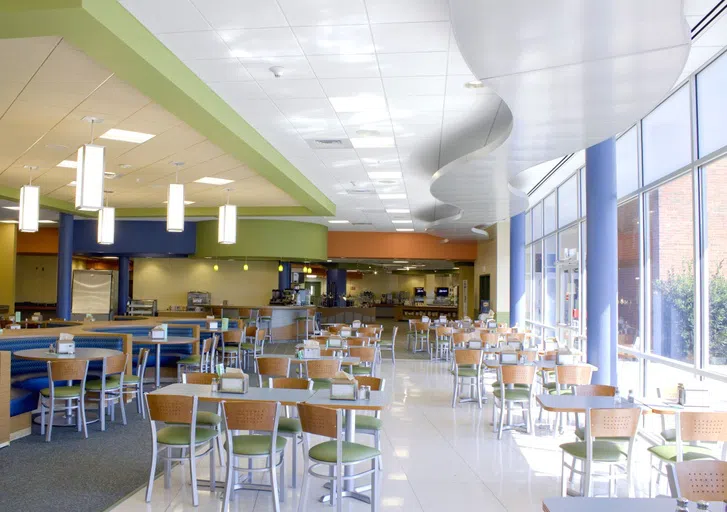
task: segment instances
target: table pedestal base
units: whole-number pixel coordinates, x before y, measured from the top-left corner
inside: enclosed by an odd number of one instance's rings
[[[53,421],[52,420],[53,427],[70,427],[77,428],[76,416],[75,412],[67,415],[64,410],[54,412]],[[86,411],[86,425],[99,422],[98,412],[90,412]],[[33,419],[33,422],[39,426],[41,423],[41,415],[37,414]]]

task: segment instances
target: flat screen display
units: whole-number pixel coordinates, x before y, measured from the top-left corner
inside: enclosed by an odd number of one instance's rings
[[[447,287],[438,287],[436,290],[436,296],[439,297],[448,297],[449,293],[449,288]]]
[[[425,297],[426,295],[425,289],[422,287],[415,287],[414,290],[414,295],[417,297]]]

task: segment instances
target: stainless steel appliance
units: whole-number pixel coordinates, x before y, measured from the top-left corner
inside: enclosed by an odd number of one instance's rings
[[[187,295],[187,311],[203,311],[206,307],[211,305],[211,295],[209,292],[195,291],[190,291]]]
[[[127,305],[127,315],[134,316],[157,316],[157,299],[131,299]]]
[[[118,272],[107,270],[74,270],[72,288],[72,320],[84,320],[87,314],[91,314],[97,320],[111,320],[117,308],[118,292]]]

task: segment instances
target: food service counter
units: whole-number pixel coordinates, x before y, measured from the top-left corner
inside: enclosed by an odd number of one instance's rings
[[[438,318],[442,315],[446,315],[448,319],[455,320],[458,316],[458,306],[433,305],[415,305],[411,306],[396,306],[394,312],[395,321],[407,321],[411,319],[419,319],[423,316],[428,316],[433,319]]]
[[[340,323],[351,324],[354,320],[358,320],[364,323],[373,323],[376,319],[376,307],[320,307],[316,309],[321,315],[321,323]]]

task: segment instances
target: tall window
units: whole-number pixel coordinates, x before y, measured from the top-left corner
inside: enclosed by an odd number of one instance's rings
[[[536,240],[542,237],[543,233],[542,214],[542,203],[538,203],[531,211],[532,217],[532,239]]]
[[[639,201],[637,197],[619,206],[618,211],[618,343],[628,347],[642,349],[643,347],[640,343],[639,318],[640,290],[640,268]]]
[[[556,229],[557,225],[556,212],[556,195],[557,194],[553,193],[547,196],[543,202],[544,233],[546,235],[552,232]]]
[[[723,147],[727,142],[727,132],[724,128],[724,121],[727,116],[727,96],[725,92],[727,88],[727,54],[724,54],[696,76],[697,88],[697,111],[699,142],[699,156],[704,156]]]
[[[578,192],[577,175],[574,175],[561,185],[558,190],[558,223],[559,227],[563,227],[576,220],[578,216]]]
[[[543,323],[550,326],[556,326],[556,273],[557,247],[556,234],[545,239],[544,244],[545,293],[544,318]]]
[[[532,319],[531,303],[532,289],[532,248],[528,245],[525,252],[525,281],[526,285],[525,304],[525,315],[527,319]]]
[[[533,295],[533,317],[534,321],[541,323],[543,322],[543,306],[542,302],[543,280],[543,261],[542,242],[536,242],[533,246],[533,263],[534,267],[533,272],[533,285],[532,289]]]
[[[620,198],[634,192],[638,187],[638,160],[637,137],[637,130],[635,126],[620,137],[616,142],[616,160],[617,182],[617,197]]]
[[[682,361],[694,362],[694,309],[695,291],[693,250],[694,242],[692,175],[688,174],[664,184],[646,194],[649,217],[649,248],[651,281],[650,285],[651,303],[651,348],[653,353]]]

